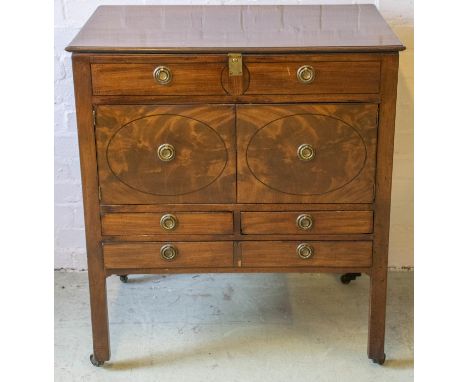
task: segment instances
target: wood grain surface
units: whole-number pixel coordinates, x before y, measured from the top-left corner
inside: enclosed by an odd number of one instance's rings
[[[345,62],[321,62],[305,60],[301,62],[272,62],[248,63],[247,65],[250,75],[249,87],[245,93],[247,95],[276,94],[286,94],[290,95],[299,94],[338,94],[343,93],[347,94],[358,93],[362,94],[379,92],[380,71],[380,61],[363,62],[359,61],[355,62],[351,61]],[[312,82],[305,84],[300,82],[297,77],[297,70],[304,65],[310,65],[315,71],[315,78]]]
[[[268,242],[240,242],[242,265],[244,267],[296,267],[307,266],[344,267],[348,266],[353,267],[367,267],[372,265],[372,242],[368,241],[338,242],[310,241],[306,242],[296,241],[283,241],[281,242],[272,241]],[[307,243],[313,248],[314,252],[313,256],[308,259],[302,259],[296,253],[296,247],[302,243]]]
[[[243,234],[263,234],[267,235],[276,234],[299,234],[303,235],[308,234],[352,234],[371,233],[373,230],[373,211],[309,211],[308,210],[296,212],[241,212],[241,230]],[[303,230],[298,227],[296,223],[297,218],[302,214],[307,214],[312,218],[313,224],[311,228],[307,230]]]
[[[281,105],[273,106],[251,105],[238,105],[237,110],[238,190],[238,203],[282,203],[286,202],[323,203],[372,203],[374,196],[373,186],[374,182],[377,124],[377,105],[338,104],[310,105]],[[301,161],[297,155],[297,148],[303,144],[311,144],[316,153],[312,161]]]
[[[93,353],[96,360],[103,362],[110,359],[110,346],[107,301],[106,280],[101,243],[101,228],[98,193],[98,175],[96,157],[95,134],[93,126],[93,110],[91,101],[92,91],[89,58],[85,56],[77,56],[72,59],[79,146],[82,185],[87,258],[89,284],[93,347]]]
[[[317,61],[317,56],[310,60],[308,55],[291,55],[291,62],[283,62],[273,55],[270,63],[246,55],[242,76],[228,76],[228,56],[219,55],[216,63],[211,56],[185,56],[180,58],[169,56],[159,58],[148,56],[145,62],[140,59],[124,63],[96,63],[91,65],[93,86],[93,94],[97,96],[152,96],[203,96],[248,95],[277,95],[286,94],[290,95],[311,94],[379,94],[380,62],[373,57],[374,61]],[[160,66],[168,67],[173,77],[170,83],[163,85],[156,82],[153,77],[153,71]],[[313,66],[315,73],[315,80],[308,84],[301,83],[297,77],[297,70],[304,65]]]
[[[233,246],[232,242],[152,242],[150,243],[103,243],[104,263],[106,268],[118,269],[119,268],[173,268],[196,267],[233,267]],[[174,260],[168,261],[163,259],[160,254],[161,247],[167,244],[171,244],[177,248],[178,253]]]
[[[369,274],[371,270],[371,267],[328,267],[316,266],[272,267],[200,267],[178,268],[118,268],[114,269],[110,268],[105,269],[108,276],[114,275],[131,274],[186,274],[221,273],[330,273],[339,275],[345,273],[356,273]]]
[[[97,108],[96,142],[98,151],[99,175],[102,202],[113,204],[136,204],[162,202],[234,202],[236,190],[235,178],[234,111],[233,106],[214,105],[210,106],[101,106]],[[173,145],[176,153],[172,161],[161,161],[156,154],[159,146],[167,143]]]
[[[75,52],[129,52],[133,53],[192,52],[290,52],[294,51],[309,52],[373,52],[402,50],[404,47],[381,16],[374,5],[289,5],[201,6],[100,6],[66,49]]]
[[[176,227],[171,231],[162,228],[160,223],[161,219],[166,213],[116,213],[106,214],[102,216],[102,235],[143,235],[160,234],[169,235],[174,234],[178,235],[185,234],[233,234],[233,217],[232,212],[181,212],[169,211],[177,220]]]
[[[92,64],[93,88],[94,95],[198,95],[225,95],[226,93],[221,83],[221,76],[226,63],[166,63],[163,59],[155,64],[133,63],[135,64]],[[153,77],[153,71],[159,66],[166,66],[171,72],[172,76],[172,80],[169,84],[163,85],[156,82]]]
[[[388,54],[382,60],[382,103],[379,110],[379,126],[377,159],[378,165],[376,172],[376,190],[375,209],[374,230],[375,234],[373,252],[373,266],[371,274],[369,308],[368,357],[382,363],[385,359],[384,345],[385,340],[386,303],[387,291],[388,251],[390,220],[391,193],[393,162],[393,152],[398,74],[398,54]]]
[[[231,204],[193,204],[187,203],[182,206],[178,204],[126,205],[111,205],[101,204],[101,213],[128,212],[163,212],[172,210],[195,211],[235,211],[239,212],[246,211],[296,211],[300,210],[313,211],[338,211],[353,211],[357,210],[362,211],[369,211],[373,210],[373,204],[345,204],[341,203],[319,204],[300,204],[296,203],[286,204],[245,204],[241,203]]]

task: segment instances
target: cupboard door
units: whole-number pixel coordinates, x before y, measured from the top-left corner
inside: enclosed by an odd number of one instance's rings
[[[326,104],[324,105],[289,105],[267,106],[254,105],[238,106],[237,119],[238,171],[238,203],[288,203],[292,202],[311,203],[372,203],[374,196],[374,185],[378,106],[371,104]]]
[[[226,203],[235,202],[235,183],[234,110],[232,106],[222,105],[218,106],[99,106],[96,111],[96,133],[101,203],[108,204],[173,203],[187,202],[206,203]]]

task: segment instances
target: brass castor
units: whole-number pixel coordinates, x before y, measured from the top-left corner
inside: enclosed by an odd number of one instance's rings
[[[99,367],[103,365],[104,363],[104,361],[99,361],[95,359],[94,354],[91,354],[90,356],[90,360],[93,365],[97,367]]]
[[[372,359],[374,363],[376,363],[380,365],[383,365],[386,359],[386,357],[385,353],[384,353],[382,358],[374,359]]]
[[[354,281],[357,277],[361,276],[361,273],[346,273],[341,276],[340,279],[343,284],[349,284],[353,279]]]
[[[120,275],[120,281],[124,283],[127,283],[128,281],[128,275]]]

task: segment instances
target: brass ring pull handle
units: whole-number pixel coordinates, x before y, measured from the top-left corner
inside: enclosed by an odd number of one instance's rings
[[[297,246],[296,251],[297,254],[300,258],[305,260],[311,258],[314,254],[314,249],[310,245],[305,243],[302,243]]]
[[[170,83],[172,80],[172,74],[169,68],[164,66],[158,66],[153,72],[153,77],[156,82],[162,85],[166,85]]]
[[[165,261],[170,261],[174,260],[178,253],[178,251],[176,247],[174,245],[170,244],[166,244],[161,247],[160,252],[162,259],[167,260]]]
[[[300,67],[297,71],[297,77],[300,83],[307,84],[312,82],[315,78],[315,70],[312,66],[306,65]]]
[[[175,157],[175,150],[174,146],[171,145],[166,143],[159,146],[157,152],[158,158],[163,161],[170,161],[174,159]]]
[[[315,149],[309,144],[302,144],[298,147],[297,151],[297,155],[300,160],[304,161],[308,161],[312,160],[315,156]]]
[[[296,222],[297,227],[302,230],[308,230],[312,229],[313,225],[313,219],[311,215],[307,214],[302,214],[297,217]]]
[[[178,222],[178,221],[175,215],[171,214],[166,214],[162,216],[160,220],[160,224],[161,228],[167,231],[172,231],[176,229]]]

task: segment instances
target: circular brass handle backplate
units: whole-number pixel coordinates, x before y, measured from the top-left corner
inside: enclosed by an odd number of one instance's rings
[[[175,150],[174,146],[171,145],[166,143],[159,146],[157,152],[158,158],[163,161],[170,161],[174,159],[175,157]]]
[[[172,74],[169,68],[164,66],[158,66],[153,72],[153,77],[156,82],[162,85],[166,85],[170,83],[172,80]]]
[[[297,246],[296,251],[297,255],[302,259],[308,259],[312,257],[314,253],[314,249],[309,244],[305,243],[302,243]]]
[[[311,215],[307,214],[302,214],[297,217],[296,222],[297,227],[302,230],[308,230],[312,229],[313,225],[313,219]]]
[[[300,82],[306,84],[311,83],[315,78],[315,70],[312,66],[306,65],[300,67],[297,71],[297,77],[299,81]]]
[[[160,220],[160,224],[161,228],[167,231],[172,231],[176,229],[178,222],[178,221],[175,215],[171,214],[166,214],[162,216]]]
[[[177,248],[174,245],[168,244],[161,246],[160,253],[162,258],[167,261],[171,261],[174,260],[178,253],[178,252]]]
[[[315,149],[309,144],[302,144],[298,147],[297,151],[297,155],[300,160],[304,161],[308,161],[312,160],[315,156]]]

